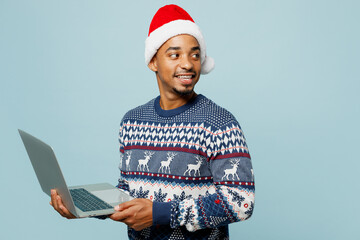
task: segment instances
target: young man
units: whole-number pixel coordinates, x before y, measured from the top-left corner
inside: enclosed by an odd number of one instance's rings
[[[121,157],[119,182],[118,187],[126,191],[136,199],[119,205],[115,208],[116,212],[109,217],[114,220],[123,222],[129,226],[128,231],[129,239],[228,239],[228,223],[249,219],[252,213],[254,205],[254,179],[250,157],[242,130],[233,115],[204,96],[195,94],[194,88],[201,75],[210,72],[214,66],[213,60],[206,56],[206,49],[203,37],[198,27],[186,11],[175,5],[168,5],[159,9],[152,20],[146,42],[145,59],[148,66],[156,75],[160,96],[128,112],[122,119],[119,136]],[[59,197],[53,191],[52,198],[52,205],[64,217],[73,218],[72,214],[63,206]]]

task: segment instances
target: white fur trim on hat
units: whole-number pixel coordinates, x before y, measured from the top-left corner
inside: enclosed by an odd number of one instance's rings
[[[145,62],[147,66],[153,57],[161,46],[169,39],[175,36],[183,34],[188,34],[196,38],[200,46],[200,50],[201,70],[201,74],[206,74],[210,72],[214,67],[214,60],[206,55],[206,45],[202,34],[198,26],[194,22],[187,20],[177,20],[167,23],[156,29],[148,36],[145,42]]]

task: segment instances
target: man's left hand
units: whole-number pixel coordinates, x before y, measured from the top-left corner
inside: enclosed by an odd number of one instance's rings
[[[115,207],[116,212],[109,216],[112,220],[117,221],[123,222],[135,230],[139,231],[147,227],[152,226],[152,201],[146,199],[142,199],[138,198],[121,204]]]

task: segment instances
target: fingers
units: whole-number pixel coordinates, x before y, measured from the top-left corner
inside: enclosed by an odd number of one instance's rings
[[[54,189],[52,189],[51,192],[51,204],[56,211],[58,208],[56,199],[58,195],[57,194],[56,190]]]
[[[61,198],[57,193],[56,190],[52,189],[51,192],[51,200],[50,205],[52,205],[55,210],[62,216],[68,219],[71,219],[76,218],[64,205]]]
[[[125,223],[126,219],[133,217],[134,209],[131,208],[136,205],[138,200],[139,199],[134,199],[129,201],[128,201],[118,205],[114,207],[114,208],[116,212],[110,216],[111,219],[116,221],[120,221]]]
[[[121,212],[117,212],[111,215],[110,214],[110,219],[114,220],[115,221],[119,221],[124,223],[130,227],[138,231],[142,229],[136,229],[135,225],[136,223],[136,218],[133,209],[129,208],[130,209],[126,209]]]
[[[141,230],[152,225],[152,202],[147,199],[135,199],[128,202],[119,205],[115,208],[116,212],[109,217],[115,221],[120,221],[126,224],[137,231]]]
[[[69,215],[69,211],[67,210],[63,204],[60,196],[58,195],[56,198],[56,200],[58,208],[59,213],[64,217],[67,217]]]
[[[116,212],[109,216],[110,218],[111,219],[115,221],[119,221],[123,222],[128,218],[130,217],[130,211],[126,209],[126,210],[120,212]]]
[[[130,207],[136,204],[136,200],[138,199],[134,199],[123,203],[116,206],[115,205],[115,210],[117,211],[121,211]]]

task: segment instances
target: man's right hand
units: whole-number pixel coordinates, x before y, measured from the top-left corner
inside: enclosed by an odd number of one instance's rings
[[[57,193],[55,189],[52,189],[51,192],[51,198],[50,205],[62,216],[68,219],[73,219],[77,217],[75,216],[67,209],[63,203],[61,198]]]

